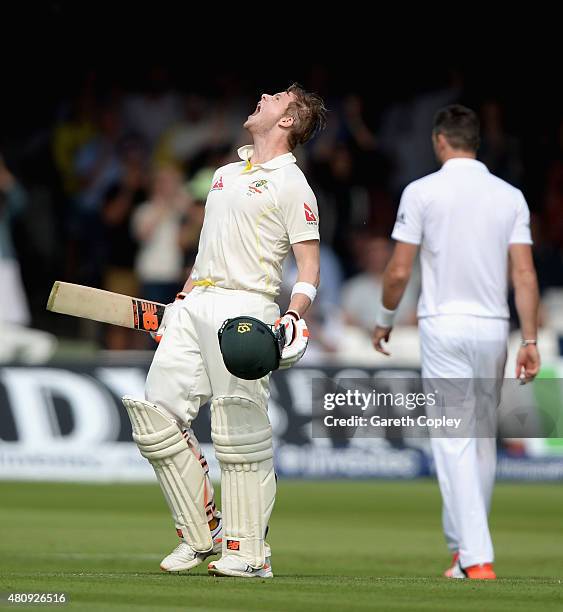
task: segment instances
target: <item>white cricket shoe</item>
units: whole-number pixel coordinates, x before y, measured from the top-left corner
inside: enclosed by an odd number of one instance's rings
[[[266,557],[264,567],[257,569],[253,568],[244,561],[241,557],[233,555],[227,555],[216,561],[211,562],[208,566],[208,574],[215,576],[242,577],[245,578],[273,578],[273,575],[270,556]]]
[[[453,554],[451,566],[443,573],[444,577],[452,579],[465,579],[466,576],[461,567],[459,560],[459,554],[460,553],[456,552]]]
[[[222,549],[222,523],[212,532],[213,544],[213,548],[209,551],[204,553],[196,552],[190,545],[183,541],[167,556],[161,561],[160,566],[161,570],[174,573],[189,570],[200,564],[206,559],[211,556],[220,554]]]

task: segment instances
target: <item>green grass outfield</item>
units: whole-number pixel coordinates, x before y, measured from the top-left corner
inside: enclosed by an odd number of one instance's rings
[[[135,610],[245,611],[258,610],[291,611],[416,610],[544,611],[563,610],[563,488],[560,484],[498,484],[495,494],[492,526],[497,554],[496,570],[501,578],[495,582],[449,581],[439,577],[449,561],[440,529],[440,499],[435,481],[398,482],[281,482],[269,539],[273,549],[274,580],[250,580],[207,577],[204,564],[188,575],[166,575],[159,571],[159,560],[178,543],[158,486],[120,485],[109,486],[35,483],[0,483],[0,592],[67,592],[71,604],[59,608],[90,611]]]

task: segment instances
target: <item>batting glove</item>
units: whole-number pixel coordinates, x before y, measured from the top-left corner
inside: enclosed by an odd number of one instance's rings
[[[285,345],[282,351],[279,365],[279,369],[286,369],[291,367],[300,360],[307,348],[309,337],[309,331],[305,321],[301,318],[297,312],[290,310],[285,313],[284,316],[276,321],[275,327],[282,325],[285,327]]]
[[[173,319],[176,312],[180,307],[183,301],[187,296],[188,294],[184,292],[181,292],[176,295],[175,301],[167,305],[165,309],[161,324],[156,332],[150,332],[150,334],[154,340],[158,343],[161,341],[163,335],[166,328],[170,323]]]

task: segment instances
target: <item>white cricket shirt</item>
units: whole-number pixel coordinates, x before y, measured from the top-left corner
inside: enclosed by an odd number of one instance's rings
[[[198,252],[192,273],[195,284],[210,284],[225,288],[256,291],[274,296],[278,296],[282,274],[282,264],[292,244],[313,239],[319,239],[319,218],[316,198],[301,170],[297,167],[294,155],[288,152],[262,164],[250,165],[254,147],[247,146],[239,148],[238,153],[242,161],[221,167],[215,172],[206,202],[204,222],[200,238]]]
[[[422,291],[418,306],[418,317],[424,317],[448,314],[466,314],[486,317],[509,318],[509,311],[507,303],[509,245],[515,243],[532,244],[529,222],[529,210],[522,192],[490,173],[484,164],[474,159],[456,158],[447,161],[440,170],[409,184],[403,192],[392,236],[397,241],[421,245]]]

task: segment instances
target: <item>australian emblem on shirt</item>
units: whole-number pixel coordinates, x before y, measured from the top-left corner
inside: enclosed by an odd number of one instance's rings
[[[267,185],[268,181],[265,179],[260,179],[262,180],[257,180],[251,183],[248,187],[246,195],[249,196],[262,193],[263,191],[268,189]]]

